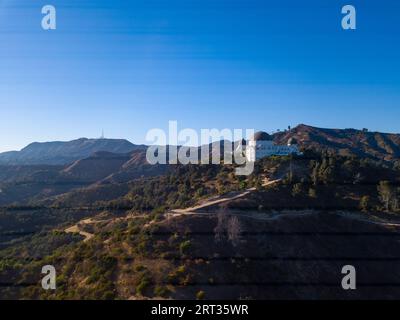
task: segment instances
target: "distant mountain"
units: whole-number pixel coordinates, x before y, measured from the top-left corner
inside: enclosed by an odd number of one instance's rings
[[[77,160],[86,158],[97,152],[126,153],[146,148],[143,146],[135,145],[126,140],[120,139],[92,139],[82,138],[76,140],[65,142],[50,142],[40,143],[36,142],[29,145],[20,151],[16,151],[0,153],[0,165],[57,165],[64,165],[72,163]]]
[[[371,132],[366,129],[362,130],[350,129],[331,129],[319,128],[301,124],[289,131],[276,133],[273,135],[275,143],[286,144],[289,138],[294,137],[298,142],[300,146],[307,149],[326,150],[342,155],[354,155],[360,157],[374,158],[381,160],[392,161],[400,158],[400,134],[385,133],[375,132]]]

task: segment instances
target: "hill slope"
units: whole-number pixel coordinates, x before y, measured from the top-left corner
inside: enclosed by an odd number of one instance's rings
[[[319,128],[301,124],[289,131],[274,134],[274,142],[281,144],[285,144],[291,136],[298,140],[300,146],[307,149],[326,150],[342,155],[354,155],[362,157],[374,158],[389,161],[395,160],[400,157],[400,134],[396,134],[375,132],[370,132],[366,130],[346,129],[331,129]]]

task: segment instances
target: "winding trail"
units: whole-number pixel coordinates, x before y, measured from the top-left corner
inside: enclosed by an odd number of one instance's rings
[[[204,216],[212,216],[217,213],[208,211],[207,208],[220,204],[235,200],[240,199],[256,191],[256,188],[250,188],[244,191],[232,192],[226,194],[212,197],[195,206],[182,209],[175,209],[168,212],[165,215],[167,219],[183,216],[201,215]],[[84,225],[96,224],[96,223],[130,219],[144,217],[129,215],[128,216],[104,220],[94,220],[90,218],[79,221],[78,223],[64,230],[65,232],[79,234],[84,237],[84,242],[91,240],[94,236],[94,234],[81,230]],[[317,213],[316,211],[310,210],[304,210],[300,212],[262,213],[253,214],[245,213],[237,213],[237,214],[248,218],[267,221],[276,220],[287,217],[298,217]],[[334,212],[344,217],[388,227],[400,228],[400,222],[390,222],[374,217],[368,217],[359,214],[348,212]],[[264,188],[279,183],[281,179],[269,181],[266,177],[262,184]],[[152,225],[156,221],[150,221],[145,227]]]
[[[250,188],[246,190],[241,192],[232,192],[224,195],[212,197],[193,207],[182,209],[176,209],[166,213],[165,216],[168,218],[184,215],[205,214],[210,214],[206,213],[198,212],[202,209],[205,209],[211,206],[242,198],[255,191],[256,191],[256,188]],[[123,220],[128,219],[134,217],[141,217],[139,216],[131,216],[127,216],[114,219],[104,220],[93,220],[92,218],[88,218],[80,221],[74,225],[63,230],[67,233],[79,234],[84,237],[84,242],[91,240],[94,236],[94,234],[82,230],[83,225],[89,225],[98,223],[103,222],[108,222],[112,220]],[[271,181],[264,177],[262,181],[262,186],[266,187],[277,183],[281,181],[281,179]],[[152,221],[145,225],[145,227],[148,227],[156,221]]]
[[[166,214],[170,217],[174,217],[186,214],[200,214],[199,210],[208,208],[215,205],[224,203],[242,198],[257,190],[254,188],[250,188],[246,190],[241,192],[232,192],[224,195],[213,197],[208,199],[196,206],[188,208],[182,209],[175,209]],[[265,187],[273,185],[281,181],[280,179],[270,181],[264,178],[262,186]]]
[[[400,222],[396,222],[390,221],[390,222],[383,220],[385,219],[374,217],[366,217],[360,214],[355,213],[351,212],[340,212],[336,213],[343,217],[350,218],[356,220],[370,223],[382,226],[389,227],[396,227],[394,228],[400,227]]]
[[[90,219],[86,219],[82,220],[78,223],[77,224],[66,229],[65,230],[66,233],[70,233],[79,234],[85,237],[84,242],[86,242],[93,238],[94,236],[94,234],[83,231],[80,229],[80,225],[87,224],[92,224],[94,223],[91,217]]]
[[[132,219],[137,218],[142,218],[146,216],[144,215],[136,215],[128,214],[127,216],[115,218],[105,219],[99,220],[95,220],[92,218],[83,219],[74,225],[65,229],[64,232],[69,233],[79,234],[85,238],[83,242],[86,242],[93,238],[96,234],[91,233],[81,230],[82,226],[85,225],[92,225],[104,222],[106,223],[111,221],[115,222],[119,221]]]

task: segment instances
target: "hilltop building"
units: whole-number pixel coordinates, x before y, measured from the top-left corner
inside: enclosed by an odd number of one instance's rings
[[[296,139],[294,138],[290,138],[287,143],[287,145],[278,145],[273,142],[273,137],[265,132],[257,132],[247,143],[245,151],[247,160],[253,162],[259,159],[275,155],[280,156],[286,156],[291,154],[295,154],[300,155],[302,154],[299,150]]]

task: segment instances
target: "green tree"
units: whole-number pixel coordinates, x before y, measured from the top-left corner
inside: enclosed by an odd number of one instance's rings
[[[370,206],[370,197],[366,195],[362,197],[361,197],[359,206],[360,208],[363,212],[367,212]]]
[[[320,166],[318,162],[314,163],[313,162],[313,166],[311,176],[311,180],[314,185],[317,185],[319,181],[319,168]]]
[[[385,211],[389,211],[392,198],[393,194],[392,188],[389,181],[380,181],[380,182],[377,188],[379,196],[379,198],[382,203],[384,207]]]
[[[393,192],[391,202],[391,206],[393,211],[398,211],[399,209],[399,202],[400,192],[400,188],[395,189],[397,190],[393,190]]]
[[[302,194],[303,192],[303,185],[301,183],[297,183],[293,185],[292,190],[292,196],[295,197]]]
[[[315,189],[314,188],[310,188],[308,194],[310,198],[317,198],[317,194]]]
[[[197,291],[196,298],[198,300],[203,300],[205,297],[205,292],[203,291],[199,291],[198,293]]]
[[[187,240],[183,242],[180,245],[180,251],[182,255],[186,253],[190,249],[191,245],[191,241],[189,240]]]

